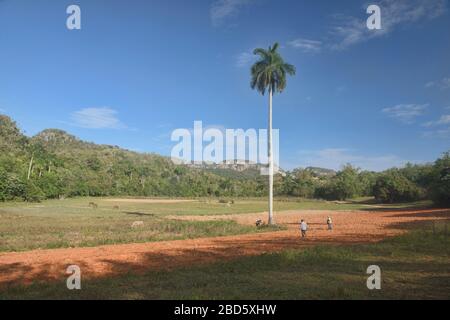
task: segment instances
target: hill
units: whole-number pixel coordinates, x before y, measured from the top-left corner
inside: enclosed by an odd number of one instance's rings
[[[267,177],[260,174],[261,165],[235,161],[231,163],[209,164],[175,165],[169,157],[148,153],[139,153],[123,149],[117,146],[103,145],[83,141],[64,131],[56,129],[47,129],[32,137],[25,136],[12,119],[4,115],[0,115],[0,201],[22,199],[29,201],[38,201],[42,199],[82,196],[153,196],[176,197],[234,197],[263,196],[267,195]],[[292,196],[304,198],[318,198],[332,200],[343,200],[361,196],[373,196],[378,200],[384,202],[410,201],[431,198],[441,204],[450,203],[450,178],[450,153],[445,153],[442,158],[437,160],[434,164],[420,165],[408,165],[404,168],[393,168],[381,173],[362,171],[347,164],[340,172],[322,168],[313,167],[278,173],[274,178],[274,188],[276,196]]]
[[[318,167],[307,167],[305,170],[309,171],[314,175],[318,177],[331,177],[335,176],[337,172],[331,169],[322,168]]]
[[[169,158],[154,154],[139,153],[108,145],[101,145],[83,141],[64,131],[56,129],[47,129],[30,138],[25,136],[9,117],[0,115],[0,173],[2,180],[0,200],[19,198],[33,199],[82,196],[112,196],[117,195],[150,196],[182,196],[186,197],[209,196],[229,196],[242,195],[255,196],[260,195],[263,189],[256,181],[247,181],[225,174],[217,174],[209,170],[205,170],[174,164]]]

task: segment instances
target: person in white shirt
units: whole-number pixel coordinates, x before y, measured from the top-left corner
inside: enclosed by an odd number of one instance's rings
[[[329,217],[328,216],[327,221],[328,230],[332,230],[333,229],[333,225],[331,217]]]
[[[300,225],[300,227],[302,238],[305,238],[306,237],[306,233],[308,228],[307,224],[302,218]]]

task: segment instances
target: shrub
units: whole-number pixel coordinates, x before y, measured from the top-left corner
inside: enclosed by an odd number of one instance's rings
[[[346,165],[340,172],[327,183],[317,188],[315,193],[317,197],[329,200],[344,200],[353,198],[360,195],[362,187],[359,178],[359,169],[355,168],[350,165]]]
[[[450,152],[446,152],[442,158],[437,160],[433,166],[431,182],[429,190],[429,194],[432,199],[437,205],[448,206],[450,205]]]
[[[31,181],[28,181],[26,185],[25,190],[24,200],[30,202],[38,202],[42,201],[45,197],[45,195],[43,191]]]
[[[13,200],[17,198],[23,198],[25,191],[25,187],[22,181],[15,176],[6,172],[6,171],[0,168],[0,201],[4,201]]]
[[[410,181],[405,177],[396,169],[392,169],[384,173],[384,174],[377,178],[374,188],[373,192],[376,200],[385,203],[405,202],[410,201],[415,201],[420,200],[423,196],[423,190]]]

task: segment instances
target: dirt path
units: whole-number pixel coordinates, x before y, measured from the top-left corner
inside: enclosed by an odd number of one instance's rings
[[[175,199],[141,199],[115,198],[113,199],[103,199],[102,201],[110,202],[127,203],[132,203],[143,204],[141,203],[148,204],[164,204],[183,203],[192,202],[196,202],[199,200],[195,200]]]
[[[319,244],[344,244],[373,242],[402,233],[409,224],[429,220],[450,220],[450,210],[439,210],[356,212],[334,212],[333,216],[335,231],[327,231],[324,223],[330,211],[290,211],[277,214],[277,222],[288,226],[286,231],[186,240],[134,244],[112,245],[88,248],[41,250],[16,253],[0,253],[0,286],[20,283],[27,284],[32,281],[45,280],[61,280],[67,277],[65,273],[67,266],[75,264],[81,267],[83,279],[111,276],[129,272],[143,272],[151,270],[166,270],[182,266],[227,260],[246,255],[257,255],[268,252],[274,252],[290,248],[301,248]],[[252,224],[258,217],[265,217],[265,214],[243,214],[231,217],[242,224]],[[302,218],[306,219],[310,228],[307,239],[303,240],[298,237],[298,221]],[[217,216],[196,216],[189,219],[217,219]],[[222,217],[230,220],[230,215]]]

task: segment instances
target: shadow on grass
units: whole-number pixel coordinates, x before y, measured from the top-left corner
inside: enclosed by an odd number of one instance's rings
[[[407,218],[411,219],[416,218],[425,218],[428,220],[417,220],[401,222],[391,223],[387,225],[387,227],[399,230],[414,230],[423,231],[427,230],[432,231],[436,228],[436,224],[440,225],[442,229],[447,229],[450,233],[450,209],[430,209],[432,210],[411,211],[390,215],[390,217],[395,218]]]
[[[130,263],[111,262],[111,268],[123,274],[118,277],[82,281],[82,291],[68,291],[62,282],[35,284],[27,288],[23,287],[11,288],[5,293],[4,298],[86,299],[262,299],[439,299],[448,299],[450,291],[448,272],[450,265],[448,258],[449,237],[436,236],[428,233],[425,239],[415,233],[369,245],[356,245],[344,247],[313,247],[306,250],[288,250],[283,252],[242,258],[234,260],[193,267],[183,267],[170,270],[136,273],[130,274]],[[367,275],[366,268],[373,264],[381,265],[382,273],[382,291],[369,291],[366,286]],[[165,254],[146,255],[146,260],[162,259],[173,263],[173,258]],[[224,258],[217,252],[212,252],[211,257]],[[192,260],[197,258],[195,250],[191,250]]]
[[[379,204],[378,203],[379,207],[369,207],[361,208],[360,211],[379,212],[395,212],[412,211],[417,210],[415,211],[424,210],[444,210],[447,208],[440,208],[433,205],[427,203],[421,204],[420,203],[416,205],[400,204],[396,205],[394,204],[390,205],[384,204]]]
[[[97,299],[197,299],[298,299],[387,298],[449,298],[450,289],[448,278],[450,248],[449,234],[438,228],[437,233],[432,231],[433,221],[444,219],[445,224],[450,218],[450,209],[435,209],[417,212],[409,209],[398,210],[394,217],[427,217],[432,221],[392,223],[386,227],[400,230],[419,228],[419,231],[372,245],[354,245],[358,240],[353,233],[338,239],[303,240],[288,234],[280,234],[274,239],[216,239],[209,247],[168,248],[167,252],[150,252],[137,255],[133,261],[120,261],[105,259],[101,261],[103,273],[99,274],[98,265],[81,265],[84,289],[79,292],[67,292],[64,281],[68,262],[31,267],[15,263],[0,265],[0,274],[11,274],[11,280],[0,287],[0,298]],[[369,292],[365,286],[367,265],[379,264],[388,276],[383,284],[386,290],[381,293]],[[24,287],[16,284],[25,283],[27,279],[39,279],[39,283]],[[270,244],[270,251],[280,251],[280,253],[265,254],[263,248]],[[337,241],[348,246],[336,246]],[[71,264],[78,264],[75,257]]]

